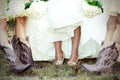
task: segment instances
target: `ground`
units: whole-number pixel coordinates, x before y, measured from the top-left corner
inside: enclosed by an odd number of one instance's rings
[[[9,70],[9,66],[7,61],[5,60],[3,54],[2,56],[2,52],[0,52],[0,80],[120,80],[120,64],[119,62],[117,63],[113,66],[114,68],[113,73],[108,74],[106,73],[100,75],[96,75],[91,73],[84,72],[79,63],[76,67],[70,67],[66,65],[67,60],[65,60],[65,63],[63,65],[59,66],[54,65],[53,62],[45,62],[39,61],[41,62],[34,62],[38,65],[40,65],[43,67],[41,68],[37,68],[33,67],[26,71],[22,73],[18,74],[14,73],[10,71]],[[89,63],[91,63],[89,64],[94,63],[95,59],[86,59],[81,61],[83,62],[81,63],[85,62]]]

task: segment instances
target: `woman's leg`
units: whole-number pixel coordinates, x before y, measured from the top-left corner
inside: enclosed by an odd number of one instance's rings
[[[112,41],[116,43],[116,47],[119,53],[120,53],[120,37],[119,33],[120,35],[120,14],[118,14],[117,19],[117,27],[115,31],[113,36]],[[117,60],[119,61],[120,59],[120,54],[119,55],[119,56]]]
[[[112,40],[120,44],[120,13],[117,18],[117,27],[112,38]]]
[[[7,24],[6,19],[0,19],[0,44],[3,46],[10,47],[10,43],[9,45],[8,41],[7,28]]]
[[[55,50],[55,54],[56,52],[55,57],[55,64],[57,65],[61,65],[63,63],[64,55],[63,57],[63,52],[61,48],[63,47],[61,47],[62,45],[62,41],[56,41],[58,42],[54,42]]]
[[[81,31],[81,27],[80,26],[76,29],[75,29],[74,33],[74,37],[72,37],[72,50],[70,58],[68,62],[68,66],[69,64],[72,65],[72,63],[75,63],[75,65],[78,59],[78,50],[80,39]]]
[[[15,30],[15,34],[16,38],[20,38],[23,43],[24,43],[29,47],[31,46],[29,44],[26,40],[26,30],[25,32],[26,28],[26,25],[27,17],[23,16],[25,17],[17,17],[16,20]]]
[[[107,27],[107,31],[104,43],[103,45],[104,49],[101,49],[101,50],[98,55],[96,63],[92,65],[84,64],[82,64],[82,66],[86,71],[93,72],[99,72],[97,73],[102,72],[110,72],[112,71],[112,67],[116,61],[119,54],[118,55],[118,50],[116,50],[116,46],[115,43],[112,42],[114,42],[119,43],[120,39],[119,33],[120,31],[119,25],[118,27],[117,22],[117,17],[113,16],[110,16],[109,20],[108,21]],[[118,44],[117,45],[118,47]],[[103,63],[105,64],[102,64]]]
[[[102,48],[103,48],[109,45],[112,40],[113,35],[116,28],[116,23],[117,19],[116,16],[110,16],[107,23],[107,30],[106,34],[103,45],[102,44]]]
[[[13,47],[17,53],[18,52],[19,52],[18,57],[19,55],[22,62],[23,63],[25,64],[30,63],[32,65],[34,65],[32,57],[32,53],[29,42],[26,38],[26,30],[25,32],[26,28],[26,25],[27,17],[23,16],[25,17],[18,17],[16,18],[15,33],[15,37],[13,37],[12,41]]]
[[[28,69],[30,65],[28,64],[25,65],[21,63],[21,62],[16,55],[16,54],[13,49],[12,47],[8,42],[7,29],[7,24],[6,19],[2,19],[1,21],[0,19],[0,50],[2,50],[5,57],[9,62],[10,68],[10,70],[14,71],[12,72],[17,72],[18,73],[23,71],[27,69],[27,67]]]

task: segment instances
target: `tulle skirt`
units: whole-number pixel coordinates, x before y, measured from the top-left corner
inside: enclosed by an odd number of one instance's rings
[[[6,13],[7,5],[7,1],[5,0],[0,0],[0,19],[2,19],[6,18],[5,11]]]
[[[110,15],[117,16],[118,12],[120,15],[120,0],[103,0],[103,5],[104,11]]]
[[[10,0],[10,2],[8,4],[8,10],[6,12],[7,17],[10,18],[8,17],[13,18],[20,16],[25,16],[23,14],[25,10],[25,4],[24,0]]]
[[[45,15],[45,16],[39,19],[29,18],[28,19],[26,33],[28,35],[30,39],[30,43],[32,51],[33,59],[36,61],[47,61],[54,60],[55,58],[55,50],[53,42],[49,42],[51,41],[51,37],[53,37],[53,35],[55,35],[48,31],[48,27],[50,26],[49,20],[47,15]],[[78,50],[78,59],[89,58],[95,58],[97,56],[101,46],[101,43],[104,39],[106,31],[106,24],[108,19],[108,15],[104,14],[97,16],[91,19],[85,18],[84,19],[83,24],[81,24],[81,37]],[[72,45],[71,43],[71,39],[70,38],[65,40],[62,43],[62,49],[64,53],[65,58],[68,59],[70,58]],[[65,38],[68,35],[64,35],[60,34],[62,36],[58,36],[58,38],[61,37]]]

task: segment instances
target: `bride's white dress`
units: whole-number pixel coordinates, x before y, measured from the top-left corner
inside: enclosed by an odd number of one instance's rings
[[[30,39],[30,43],[32,51],[33,59],[36,61],[42,60],[43,61],[54,60],[55,58],[55,51],[53,43],[48,40],[50,39],[52,35],[47,29],[47,28],[49,25],[48,19],[46,14],[45,16],[40,19],[36,19],[28,18],[27,27],[26,32]],[[95,17],[91,19],[85,18],[84,19],[84,23],[80,26],[82,26],[81,29],[81,38],[79,48],[79,54],[78,58],[81,59],[89,57],[91,58],[96,57],[100,48],[101,43],[104,39],[104,38],[106,31],[106,24],[108,17],[109,16],[105,14],[101,14],[101,15]],[[71,39],[70,39],[63,41],[62,48],[64,52],[65,58],[69,58],[71,53]]]
[[[106,31],[106,24],[108,17],[108,15],[104,14],[99,15],[93,18],[89,19],[78,14],[78,13],[75,6],[72,7],[72,14],[71,18],[69,14],[67,17],[67,13],[64,17],[63,12],[68,13],[67,11],[61,12],[61,16],[58,16],[58,13],[63,10],[65,10],[66,4],[63,4],[63,7],[57,5],[57,7],[54,6],[56,5],[52,5],[56,2],[57,3],[66,0],[54,0],[55,2],[49,4],[48,8],[51,7],[54,9],[50,11],[48,9],[48,13],[41,18],[40,19],[28,18],[27,25],[26,33],[29,38],[32,51],[33,59],[36,61],[45,61],[54,60],[55,58],[55,51],[53,42],[58,40],[62,40],[63,42],[62,47],[63,53],[64,51],[65,58],[69,58],[71,54],[71,46],[72,48],[71,39],[70,39],[73,35],[74,37],[73,33],[74,29],[80,25],[81,25],[81,37],[79,47],[79,53],[78,57],[79,59],[88,58],[92,58],[97,56],[101,45],[101,43],[104,39]],[[68,21],[68,23],[70,22],[71,24],[71,21],[75,23],[74,21],[76,21],[77,25],[75,25],[70,28],[67,28],[66,26]],[[71,2],[71,3],[67,5],[71,8],[69,5],[72,4],[74,5],[75,3],[71,1],[75,1],[74,0],[70,0]],[[65,26],[63,29],[59,29],[64,25]],[[62,9],[57,10],[58,7]],[[56,20],[56,16],[57,18],[58,20]],[[56,9],[57,11],[57,12],[55,11]]]

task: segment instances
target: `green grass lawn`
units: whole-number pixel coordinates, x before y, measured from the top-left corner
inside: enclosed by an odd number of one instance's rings
[[[56,66],[52,63],[54,62],[34,62],[38,65],[42,65],[43,67],[41,69],[31,68],[29,70],[19,74],[14,73],[9,71],[9,64],[8,66],[6,59],[5,61],[4,57],[0,51],[0,80],[120,80],[120,63],[116,63],[114,66],[114,72],[110,74],[105,74],[97,75],[90,73],[84,72],[80,66],[79,64],[77,67],[72,68],[66,65],[66,60],[65,63],[63,65],[59,66]],[[91,60],[82,60],[82,62],[94,63],[93,62],[95,61]]]

